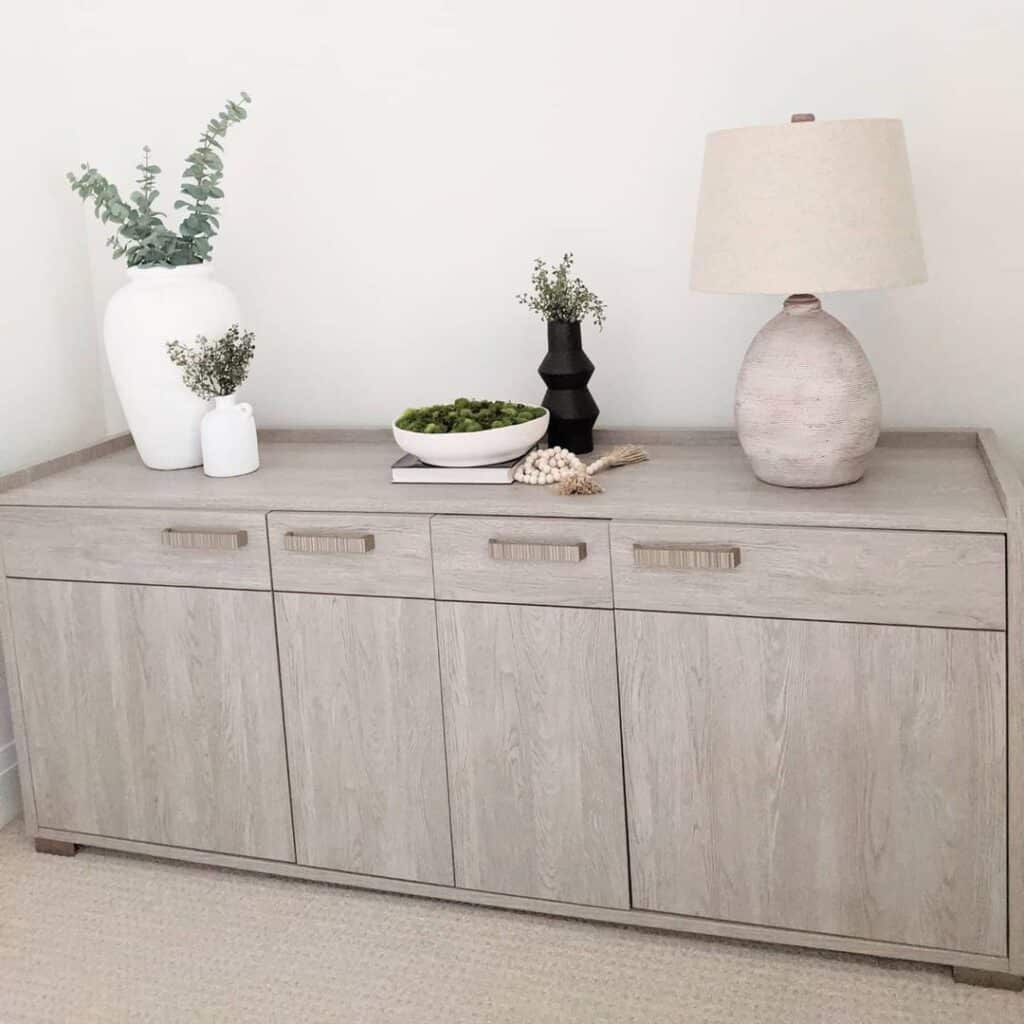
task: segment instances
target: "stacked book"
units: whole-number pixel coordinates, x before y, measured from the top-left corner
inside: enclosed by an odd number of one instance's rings
[[[392,465],[392,481],[396,483],[426,483],[509,484],[513,482],[515,471],[524,460],[525,456],[493,465],[474,467],[440,467],[427,464],[410,454],[405,454]]]

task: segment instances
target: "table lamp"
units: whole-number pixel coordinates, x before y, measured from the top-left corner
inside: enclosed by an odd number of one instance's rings
[[[789,124],[717,131],[707,137],[692,259],[691,286],[696,291],[787,295],[781,312],[762,328],[748,349],[738,379],[735,404],[737,435],[757,477],[767,483],[792,487],[828,487],[859,481],[879,435],[881,408],[878,384],[862,347],[841,322],[823,310],[815,293],[906,286],[927,280],[902,123],[893,119],[864,119],[818,122],[812,114],[795,114]]]

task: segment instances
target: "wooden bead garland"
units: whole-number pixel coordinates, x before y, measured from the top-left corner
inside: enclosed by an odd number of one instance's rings
[[[585,466],[573,452],[558,446],[552,448],[536,450],[529,453],[524,462],[515,472],[514,478],[517,482],[538,485],[546,485],[560,482],[575,474],[585,473]]]
[[[629,444],[615,447],[606,455],[586,465],[572,452],[560,446],[530,452],[513,476],[517,482],[536,485],[557,484],[557,493],[564,495],[589,495],[602,493],[603,488],[593,479],[594,475],[608,469],[644,461],[649,457],[646,451],[637,445]]]

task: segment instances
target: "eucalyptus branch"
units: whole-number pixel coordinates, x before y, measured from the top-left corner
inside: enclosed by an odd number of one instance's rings
[[[203,263],[211,257],[211,240],[219,229],[218,209],[208,201],[225,195],[219,185],[223,175],[223,163],[215,151],[224,149],[218,140],[224,136],[231,124],[239,123],[248,116],[243,106],[230,100],[223,111],[209,122],[197,148],[190,156],[183,178],[193,177],[196,182],[182,185],[181,191],[190,198],[175,201],[174,208],[187,208],[189,213],[176,233],[164,225],[165,214],[154,207],[160,193],[155,183],[162,169],[152,162],[149,146],[143,147],[143,161],[136,166],[141,175],[136,181],[137,188],[125,200],[114,184],[89,164],[82,163],[79,176],[69,171],[67,177],[73,191],[84,199],[93,199],[95,215],[103,222],[116,225],[116,232],[106,240],[116,258],[124,257],[130,267],[173,266]],[[240,102],[248,105],[252,99],[243,91]]]
[[[116,187],[98,171],[84,163],[81,167],[82,173],[77,179],[71,172],[67,176],[73,190],[84,199],[93,199],[96,216],[103,222],[117,225],[117,231],[106,242],[113,250],[114,259],[126,256],[129,267],[170,262],[162,256],[174,250],[176,236],[162,225],[161,215],[152,211],[144,195],[135,192],[128,201],[123,198]],[[160,259],[151,258],[154,253],[162,254]]]
[[[181,191],[191,198],[176,201],[173,207],[189,211],[179,226],[179,233],[190,241],[195,252],[205,259],[211,250],[211,241],[219,229],[219,208],[209,200],[223,198],[225,192],[219,187],[223,174],[223,163],[216,150],[224,150],[219,140],[225,136],[231,125],[241,123],[248,116],[243,104],[250,104],[251,98],[243,91],[240,95],[241,103],[229,101],[222,112],[210,120],[197,147],[189,156],[182,178],[195,180],[182,184]]]

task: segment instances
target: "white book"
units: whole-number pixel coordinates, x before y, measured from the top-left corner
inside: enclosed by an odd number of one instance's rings
[[[474,467],[438,467],[424,463],[412,455],[406,454],[395,462],[392,467],[392,482],[398,483],[497,484],[509,484],[513,482],[515,472],[524,460],[526,456],[493,465]]]

